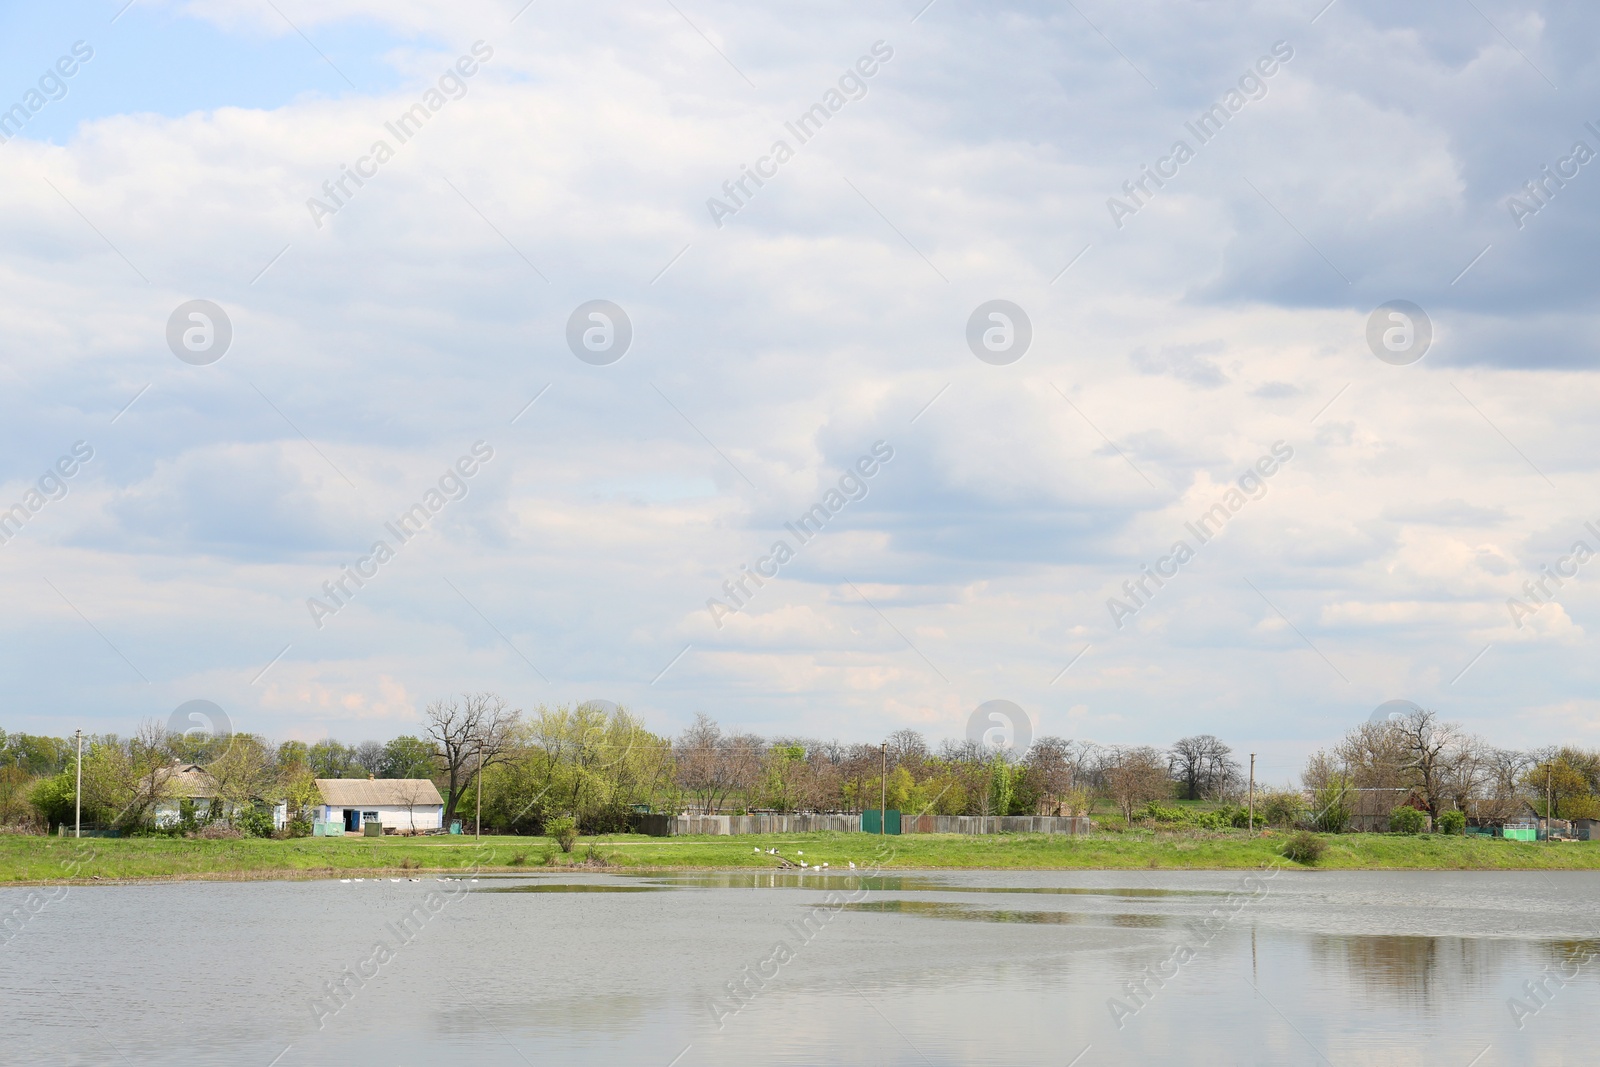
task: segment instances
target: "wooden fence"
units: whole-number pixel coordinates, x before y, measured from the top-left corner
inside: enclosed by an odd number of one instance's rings
[[[771,834],[820,832],[861,832],[863,819],[860,814],[720,815],[681,814],[676,816],[652,815],[638,817],[638,831],[656,836]],[[1087,817],[1016,816],[946,816],[905,814],[901,819],[901,832],[980,835],[1006,833],[1060,834],[1064,835],[1087,834],[1092,827]]]

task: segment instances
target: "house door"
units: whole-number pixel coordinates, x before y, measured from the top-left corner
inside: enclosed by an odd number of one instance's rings
[[[360,828],[360,818],[358,809],[343,809],[344,827],[346,832],[358,832]]]

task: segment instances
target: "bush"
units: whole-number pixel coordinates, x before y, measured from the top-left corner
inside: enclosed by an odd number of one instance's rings
[[[1202,811],[1194,808],[1178,807],[1164,807],[1156,802],[1150,802],[1142,809],[1134,813],[1135,819],[1172,826],[1214,830],[1222,830],[1246,825],[1247,815],[1245,809],[1225,805],[1214,811]]]
[[[1458,835],[1464,832],[1466,817],[1462,811],[1452,809],[1441,813],[1436,821],[1436,826],[1439,833]]]
[[[1389,821],[1390,833],[1409,834],[1415,834],[1423,832],[1427,818],[1426,813],[1407,805],[1400,805],[1391,810]]]
[[[575,820],[570,817],[564,816],[547,820],[545,826],[545,834],[556,841],[562,852],[568,853],[572,852],[578,837],[578,829]]]
[[[1297,792],[1265,792],[1258,795],[1256,807],[1256,819],[1258,824],[1281,827],[1289,827],[1295,824],[1304,813],[1305,803],[1303,796]]]
[[[1326,843],[1314,834],[1305,830],[1300,830],[1291,835],[1282,846],[1282,855],[1294,862],[1309,866],[1317,863],[1326,850]]]
[[[246,836],[265,838],[271,836],[274,828],[271,812],[259,810],[249,810],[237,813],[234,820],[234,826]]]

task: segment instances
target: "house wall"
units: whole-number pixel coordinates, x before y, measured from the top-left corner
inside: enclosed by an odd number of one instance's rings
[[[353,809],[365,812],[377,812],[378,820],[382,825],[400,830],[436,830],[442,827],[443,805],[419,805],[413,809],[402,806],[368,805]],[[321,805],[318,809],[320,822],[342,822],[345,806]]]
[[[163,799],[155,803],[152,808],[152,818],[155,825],[164,828],[177,825],[181,820],[181,799]],[[193,800],[197,819],[204,819],[210,811],[210,798]],[[231,812],[236,810],[234,805],[223,804],[223,819],[228,818]]]

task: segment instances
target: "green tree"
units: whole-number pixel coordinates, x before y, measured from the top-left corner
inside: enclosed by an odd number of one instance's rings
[[[1533,807],[1541,816],[1564,819],[1596,817],[1598,813],[1592,783],[1583,766],[1582,754],[1564,750],[1538,763],[1523,775],[1521,783],[1528,792]]]
[[[432,778],[437,769],[437,762],[431,744],[414,736],[404,735],[393,739],[384,745],[380,777],[395,779],[413,779]]]
[[[1342,833],[1349,825],[1351,814],[1347,781],[1341,776],[1329,780],[1322,786],[1314,790],[1312,805],[1308,818],[1313,829],[1326,833]]]

